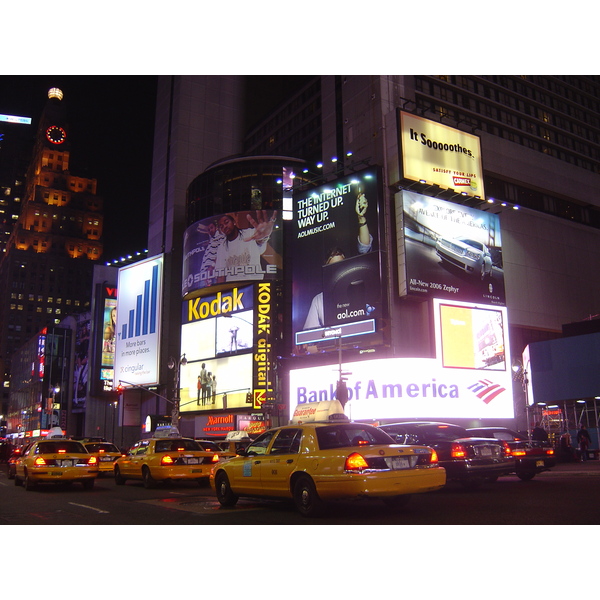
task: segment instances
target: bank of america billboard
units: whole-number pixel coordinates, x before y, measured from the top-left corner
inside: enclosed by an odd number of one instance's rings
[[[500,305],[505,305],[505,293],[500,220],[498,215],[440,199],[404,190],[396,196],[396,217],[399,229],[404,232],[404,242],[398,245],[398,255],[400,295],[423,299],[440,298],[450,298],[462,301]]]
[[[307,191],[294,194],[293,234],[290,244],[293,282],[292,311],[294,339],[296,346],[318,342],[334,330],[336,338],[371,333],[375,330],[375,319],[383,317],[380,242],[378,219],[380,196],[380,182],[379,169],[371,168]]]
[[[188,296],[193,292],[219,284],[273,280],[282,277],[282,258],[281,254],[282,240],[281,218],[276,210],[247,210],[222,214],[195,222],[184,231],[184,249],[182,279],[182,297]]]
[[[127,266],[119,269],[118,282],[119,293],[117,303],[115,352],[114,357],[115,387],[121,381],[126,387],[131,384],[136,385],[156,385],[159,381],[159,351],[163,273],[163,256],[159,255]]]
[[[469,195],[484,198],[482,163],[479,137],[456,129],[403,111],[399,111],[399,136],[401,151],[400,167],[403,178],[439,185],[440,187]]]
[[[441,301],[434,301],[434,315],[436,342],[436,358],[394,358],[344,363],[343,368],[347,379],[348,399],[344,412],[354,420],[431,419],[507,419],[514,418],[510,357],[506,354],[508,348],[506,308],[482,306],[473,304]],[[290,410],[292,415],[297,405],[335,399],[339,365],[327,365],[290,371]]]

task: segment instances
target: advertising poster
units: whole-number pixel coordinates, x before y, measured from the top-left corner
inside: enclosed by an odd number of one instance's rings
[[[450,298],[462,301],[505,306],[505,293],[500,222],[498,215],[443,200],[404,190],[396,200],[396,211],[403,224],[404,246],[399,247],[399,271],[400,294],[426,299],[433,298]]]
[[[126,387],[130,385],[157,385],[159,376],[159,350],[163,272],[163,255],[137,262],[119,269],[115,352],[115,387],[121,382]]]
[[[187,228],[184,234],[184,248],[182,282],[182,298],[193,292],[219,284],[233,282],[247,282],[276,279],[282,276],[282,258],[281,254],[282,240],[281,215],[275,210],[252,210],[222,214],[196,222]]]
[[[445,189],[450,189],[472,196],[484,197],[483,177],[480,142],[478,137],[433,121],[405,112],[400,112],[399,135],[402,152],[401,167],[403,178],[435,184]]]
[[[378,218],[380,194],[378,169],[372,168],[307,191],[294,194],[294,226],[291,243],[291,253],[293,277],[293,329],[296,346],[325,337],[324,332],[338,327],[342,338],[346,333],[346,326],[373,320],[382,316],[382,289]],[[370,333],[372,327],[363,332]]]
[[[180,366],[180,412],[224,410],[235,408],[252,408],[255,338],[255,288],[251,285],[188,300],[182,303],[182,322],[181,353],[186,355],[187,364]]]

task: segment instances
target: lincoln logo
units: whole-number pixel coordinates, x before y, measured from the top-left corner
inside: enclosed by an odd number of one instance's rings
[[[468,389],[475,393],[477,397],[483,400],[487,404],[491,402],[494,398],[506,390],[498,384],[496,384],[489,380],[482,379],[468,387]]]

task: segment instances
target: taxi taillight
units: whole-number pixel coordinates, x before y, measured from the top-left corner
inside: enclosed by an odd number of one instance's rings
[[[37,457],[34,462],[35,466],[45,466],[46,464],[46,462],[44,458],[42,457]]]
[[[433,448],[432,451],[430,461],[431,464],[437,463],[439,462],[439,458],[437,453]]]
[[[457,444],[452,444],[451,451],[451,457],[454,458],[466,458],[467,454],[466,450],[463,445]]]
[[[219,462],[219,456],[218,454],[214,454],[212,458],[212,462],[215,463]]]
[[[88,460],[88,466],[95,466],[98,462],[97,458],[95,456],[91,456]]]
[[[173,458],[171,456],[167,455],[166,455],[162,457],[161,461],[161,465],[165,466],[174,464]]]
[[[360,471],[364,469],[368,468],[368,464],[364,457],[360,454],[355,452],[351,454],[346,458],[345,465],[345,471]]]

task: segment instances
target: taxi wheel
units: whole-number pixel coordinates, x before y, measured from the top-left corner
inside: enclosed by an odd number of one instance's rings
[[[15,473],[14,482],[15,486],[23,486],[23,482]]]
[[[126,480],[126,479],[121,476],[120,470],[118,466],[115,466],[114,471],[114,476],[116,485],[124,485]]]
[[[215,482],[216,495],[219,502],[222,506],[229,507],[235,506],[239,498],[232,490],[226,473],[222,472],[217,474]]]
[[[315,517],[319,516],[323,513],[325,505],[318,495],[313,479],[306,475],[302,475],[295,481],[293,489],[293,498],[297,509],[304,517]]]
[[[25,474],[25,478],[24,485],[26,491],[30,491],[34,489],[35,489],[36,485],[31,479],[26,472]]]
[[[146,465],[142,469],[142,477],[145,489],[150,489],[156,487],[156,482],[152,476],[150,470]]]

